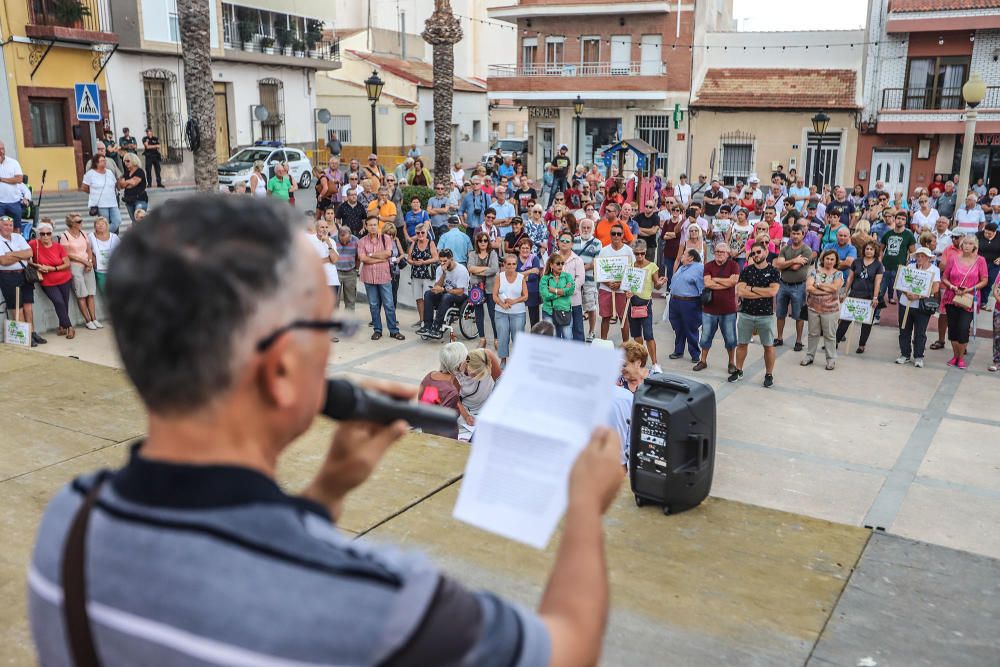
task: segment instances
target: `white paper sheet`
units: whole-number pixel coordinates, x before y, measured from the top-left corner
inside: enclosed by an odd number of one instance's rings
[[[611,388],[623,362],[620,350],[593,347],[582,343],[523,333],[518,339],[503,376],[477,417],[474,440],[453,517],[481,528],[542,549],[547,544],[567,506],[569,473],[575,460],[594,428],[605,423],[611,404]]]

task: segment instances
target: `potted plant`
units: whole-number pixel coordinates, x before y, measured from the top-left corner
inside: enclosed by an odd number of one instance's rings
[[[296,38],[293,42],[292,47],[295,57],[305,57],[305,52],[306,46],[305,42],[301,40]]]
[[[255,32],[255,26],[251,21],[243,20],[238,23],[238,31],[241,42],[245,51],[254,51],[253,39]]]
[[[275,42],[274,38],[267,36],[263,36],[260,41],[261,51],[267,54],[274,54],[275,52],[273,46]]]
[[[286,56],[291,55],[291,44],[293,40],[292,32],[287,27],[279,26],[275,28],[275,34],[278,54],[279,53]]]
[[[92,15],[89,7],[83,4],[78,0],[55,0],[50,4],[51,14],[56,24],[63,27],[76,28],[82,28],[83,24],[83,19]]]
[[[311,54],[314,54],[316,49],[316,45],[322,41],[322,22],[314,19],[309,19],[307,22],[305,36],[305,42]]]

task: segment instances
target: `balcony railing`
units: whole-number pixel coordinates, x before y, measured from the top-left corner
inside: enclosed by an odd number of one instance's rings
[[[37,26],[45,26],[93,32],[109,32],[109,24],[102,5],[98,0],[28,0],[30,12],[30,24]]]
[[[234,22],[224,21],[224,48],[234,50],[241,50],[272,55],[295,56],[337,62],[341,59],[339,40],[318,43],[311,49],[303,44],[301,51],[296,50],[295,46],[287,45],[282,48],[270,38],[271,46],[266,46],[265,36],[255,34],[250,41],[244,44],[240,42],[238,28]]]
[[[515,64],[489,65],[488,76],[501,78],[518,77],[603,77],[626,76],[657,76],[665,73],[665,65],[661,62],[582,62],[578,63],[536,64],[527,65]]]
[[[945,87],[943,88],[889,88],[883,89],[881,110],[951,110],[960,111],[966,107],[962,96],[961,87]],[[1000,108],[1000,87],[988,87],[986,96],[979,106],[990,108]]]

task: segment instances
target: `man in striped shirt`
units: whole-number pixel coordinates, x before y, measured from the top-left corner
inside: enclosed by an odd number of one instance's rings
[[[324,400],[325,372],[331,345],[327,331],[342,326],[329,318],[334,303],[321,264],[286,206],[252,199],[197,195],[164,203],[123,240],[112,260],[108,286],[109,306],[123,365],[148,411],[148,433],[122,469],[81,475],[52,499],[42,520],[28,574],[30,622],[40,665],[262,665],[575,665],[598,663],[609,599],[600,519],[620,487],[619,439],[605,428],[596,432],[573,468],[562,542],[537,614],[486,592],[471,592],[434,568],[426,559],[351,539],[335,529],[348,493],[365,481],[386,449],[407,431],[406,423],[340,422],[315,479],[298,495],[287,494],[274,481],[279,456],[312,422]],[[414,390],[386,383],[377,388],[401,398],[412,398]]]

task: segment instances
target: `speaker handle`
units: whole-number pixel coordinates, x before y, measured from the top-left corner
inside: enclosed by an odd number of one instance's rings
[[[644,382],[646,384],[673,389],[685,393],[690,393],[690,386],[684,382],[658,374],[647,376]]]

